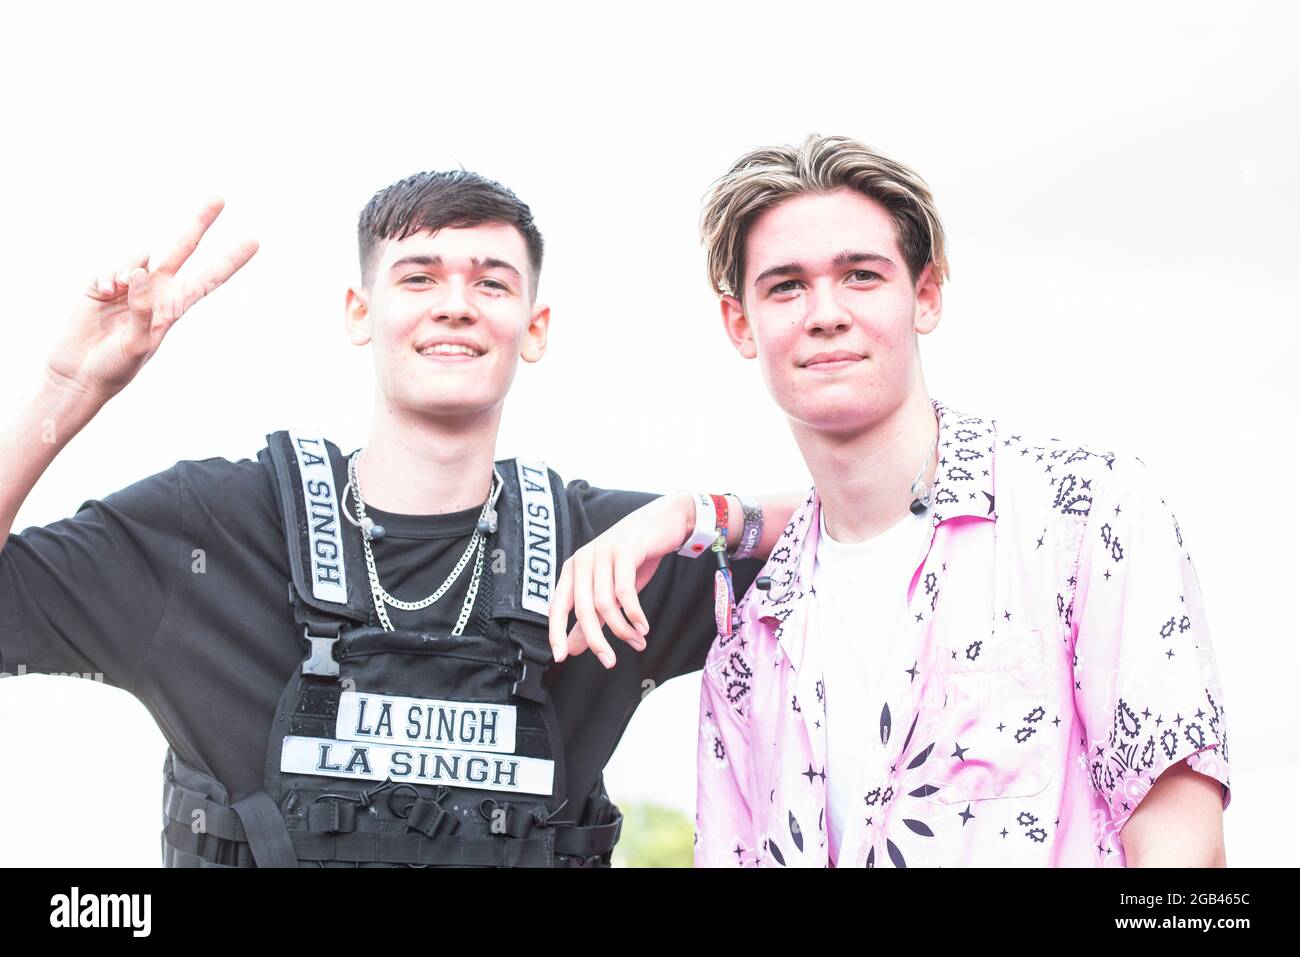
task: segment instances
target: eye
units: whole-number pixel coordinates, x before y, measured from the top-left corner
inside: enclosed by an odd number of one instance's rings
[[[855,278],[862,277],[869,277],[880,278],[879,274],[866,270],[855,270],[850,275]],[[858,281],[870,281],[869,278],[863,278]]]
[[[772,293],[779,293],[787,291],[794,291],[791,289],[787,289],[784,287],[792,287],[798,284],[798,280],[787,280],[773,286],[770,291]]]
[[[432,278],[427,276],[421,275],[417,275],[406,278],[403,282],[408,283],[414,282],[416,280],[426,280],[432,282]]]
[[[483,282],[490,285],[495,288],[502,291],[509,291],[508,287],[499,281],[492,279],[485,279]]]

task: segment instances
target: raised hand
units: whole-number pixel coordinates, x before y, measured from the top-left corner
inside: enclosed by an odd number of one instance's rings
[[[84,297],[73,310],[65,333],[48,359],[47,372],[52,383],[102,403],[126,386],[157,350],[169,329],[190,307],[225,282],[255,254],[259,245],[252,239],[243,241],[212,266],[195,275],[181,276],[177,274],[198,246],[203,235],[225,205],[219,197],[209,201],[167,255],[151,270],[147,252],[129,259],[113,272],[106,272],[92,279],[84,290]]]
[[[679,548],[689,533],[694,514],[689,495],[679,493],[658,498],[627,516],[572,555],[565,563],[550,604],[549,635],[553,656],[557,662],[591,648],[607,669],[614,667],[617,658],[602,634],[602,625],[638,651],[645,651],[649,624],[637,594],[654,575],[663,557]],[[569,611],[577,613],[573,631],[565,635]]]

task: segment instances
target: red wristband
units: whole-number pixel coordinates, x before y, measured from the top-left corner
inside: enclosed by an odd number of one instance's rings
[[[714,505],[716,517],[716,522],[718,534],[723,535],[726,533],[729,513],[729,508],[725,496],[721,495],[711,494],[710,496]]]

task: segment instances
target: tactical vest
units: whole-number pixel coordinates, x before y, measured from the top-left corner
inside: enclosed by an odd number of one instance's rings
[[[346,458],[321,437],[283,430],[269,436],[264,461],[278,488],[292,576],[287,592],[304,657],[281,696],[270,735],[263,788],[232,803],[224,785],[168,750],[164,768],[163,862],[165,866],[608,866],[623,818],[599,784],[592,795],[566,795],[565,754],[554,706],[543,686],[542,673],[551,659],[547,631],[549,597],[571,546],[567,501],[560,477],[540,463],[509,459],[495,463],[505,483],[497,501],[498,527],[485,544],[484,567],[473,613],[461,636],[377,627],[359,529],[341,517],[338,493],[346,481]]]

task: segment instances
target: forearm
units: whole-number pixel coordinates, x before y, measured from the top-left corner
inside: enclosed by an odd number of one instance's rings
[[[31,490],[63,447],[94,417],[104,403],[70,385],[59,382],[52,374],[46,373],[33,393],[19,406],[0,435],[0,550],[11,530],[18,512]]]

